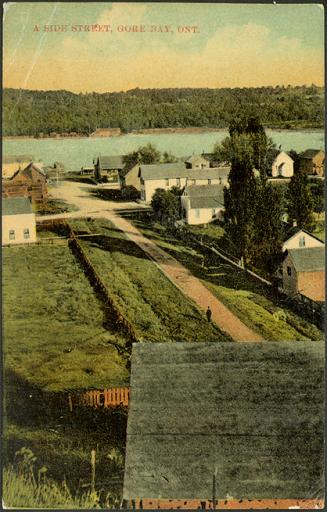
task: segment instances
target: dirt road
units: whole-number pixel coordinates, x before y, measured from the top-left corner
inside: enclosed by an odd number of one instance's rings
[[[130,222],[119,215],[119,210],[133,209],[137,206],[144,207],[133,203],[119,203],[111,201],[107,201],[91,196],[92,186],[71,182],[63,182],[62,186],[51,190],[53,196],[66,201],[77,206],[80,211],[59,215],[42,216],[43,220],[58,217],[70,218],[75,217],[101,217],[110,220],[116,227],[124,232],[126,237],[139,246],[155,263],[162,272],[187,296],[192,299],[203,312],[210,306],[212,313],[212,321],[223,331],[227,333],[236,341],[240,342],[263,341],[262,337],[250,329],[208,290],[199,279],[194,276],[181,264],[157,245],[154,241],[148,239]]]

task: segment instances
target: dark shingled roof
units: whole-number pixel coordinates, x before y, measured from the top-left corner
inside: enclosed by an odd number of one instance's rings
[[[287,252],[290,256],[294,265],[295,269],[300,272],[311,271],[321,271],[325,269],[325,248],[323,245],[322,247],[318,247],[294,249],[289,249]]]
[[[99,157],[99,161],[101,169],[110,170],[118,170],[123,169],[124,165],[123,162],[123,155],[118,155],[116,156],[101,156]]]
[[[310,159],[310,160],[316,156],[321,150],[317,149],[308,149],[299,155],[301,159]]]
[[[28,214],[33,213],[31,204],[30,200],[26,197],[14,197],[10,198],[2,198],[2,216],[9,215],[13,215]]]
[[[224,206],[224,185],[192,185],[186,187],[184,193],[190,197],[190,208],[214,208]]]
[[[231,496],[241,499],[285,498],[296,499],[306,498],[314,493],[322,497],[324,457],[323,449],[324,359],[324,342],[279,341],[266,343],[171,343],[159,344],[145,343],[133,345],[131,372],[131,398],[128,417],[126,458],[123,497],[127,499],[212,499],[213,474],[216,469],[217,497]]]
[[[161,179],[187,178],[192,179],[216,179],[220,177],[227,177],[229,173],[230,167],[205,168],[201,169],[187,169],[183,163],[178,162],[176,163],[145,165],[141,165],[139,176],[144,179],[152,180]]]

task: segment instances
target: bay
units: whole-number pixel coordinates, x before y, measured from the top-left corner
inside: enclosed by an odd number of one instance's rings
[[[224,131],[196,133],[186,133],[130,134],[115,137],[97,138],[43,139],[8,139],[3,141],[3,155],[9,156],[23,154],[33,155],[35,161],[41,161],[48,165],[52,165],[56,161],[63,162],[67,170],[78,170],[83,166],[92,166],[95,158],[100,155],[119,155],[128,153],[148,143],[155,145],[161,151],[168,151],[178,157],[187,156],[193,153],[211,152],[216,142],[221,142],[228,134],[228,130]],[[266,134],[271,137],[278,147],[286,151],[293,149],[298,152],[311,148],[318,149],[324,149],[324,130],[267,130]]]

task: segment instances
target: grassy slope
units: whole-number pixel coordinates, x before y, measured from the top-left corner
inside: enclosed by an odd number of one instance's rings
[[[105,220],[97,220],[89,221],[78,219],[70,221],[70,225],[78,232],[102,232],[103,236],[90,239],[80,239],[81,244],[123,313],[133,325],[140,340],[157,342],[172,341],[223,341],[227,338],[213,325],[208,324],[204,316],[197,309],[160,271],[153,262],[146,257],[141,249],[125,238],[124,234],[112,228],[109,222]]]
[[[108,332],[102,327],[103,315],[99,301],[95,297],[93,291],[84,275],[66,246],[37,246],[31,247],[4,248],[3,253],[4,332],[5,367],[12,370],[29,381],[47,390],[55,391],[65,389],[88,388],[92,387],[100,388],[128,381],[128,374],[121,362],[116,350],[108,342],[113,341],[124,345],[125,340],[115,332]]]
[[[200,251],[193,248],[167,234],[162,226],[139,220],[133,220],[139,228],[147,236],[155,241],[189,269],[193,274],[202,279],[204,284],[242,320],[246,325],[264,336],[266,340],[277,340],[322,339],[323,334],[318,328],[286,308],[278,305],[265,285],[229,264],[219,258],[215,260],[206,255],[204,259]]]

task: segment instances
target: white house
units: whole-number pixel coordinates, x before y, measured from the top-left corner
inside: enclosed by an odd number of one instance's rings
[[[13,197],[9,198],[3,198],[2,203],[2,245],[29,243],[32,243],[36,241],[36,225],[35,214],[32,210],[31,201],[26,197]]]
[[[269,162],[269,166],[271,169],[271,176],[274,178],[288,178],[293,176],[294,172],[294,161],[286,152],[278,150],[271,150],[268,155]]]
[[[192,185],[190,186],[186,186],[181,198],[181,202],[183,213],[186,223],[194,225],[199,224],[205,224],[219,218],[223,218],[224,206],[224,185]]]
[[[141,200],[147,203],[151,202],[152,196],[157,188],[168,190],[174,186],[183,188],[187,185],[227,185],[230,167],[203,168],[199,169],[187,169],[184,163],[175,163],[151,165],[141,165],[139,170],[140,186]]]
[[[302,249],[318,247],[324,247],[324,242],[310,233],[305,230],[295,226],[286,227],[284,234],[284,238],[282,248],[283,253],[284,251],[292,249]]]

